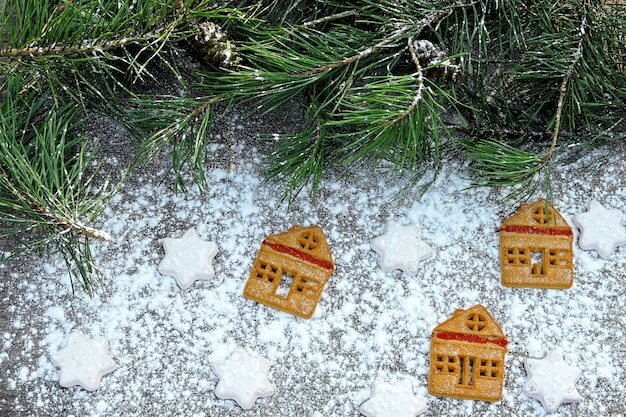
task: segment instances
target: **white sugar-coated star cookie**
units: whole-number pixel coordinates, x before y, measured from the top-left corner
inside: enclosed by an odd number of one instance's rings
[[[596,201],[591,201],[587,212],[579,214],[574,217],[574,222],[581,231],[578,242],[581,249],[586,250],[596,250],[601,257],[608,260],[616,247],[626,245],[626,230],[621,223],[624,214],[620,210],[604,208],[602,204]]]
[[[414,417],[425,412],[427,408],[426,403],[414,395],[412,385],[410,379],[403,379],[393,383],[389,383],[382,381],[375,381],[372,385],[372,393],[371,398],[362,404],[358,410],[366,417]]]
[[[416,275],[418,271],[418,265],[420,261],[432,255],[432,250],[421,238],[421,229],[419,225],[413,224],[405,226],[398,223],[393,220],[389,220],[386,226],[385,234],[372,239],[371,244],[372,249],[381,255],[381,268],[385,271],[389,271],[399,269],[410,275]]]
[[[528,375],[527,380],[522,390],[527,396],[538,399],[544,408],[549,412],[553,412],[563,403],[577,402],[582,399],[575,386],[581,375],[580,369],[574,366],[569,365],[565,362],[559,349],[555,349],[540,360],[529,358],[525,359],[525,368]]]
[[[157,270],[162,274],[174,277],[177,283],[182,290],[189,288],[196,280],[207,280],[215,277],[215,272],[212,265],[212,261],[218,251],[218,247],[216,243],[201,240],[196,230],[192,227],[180,238],[166,238],[162,240],[165,252],[165,256],[160,263]]]
[[[215,394],[218,398],[225,399],[233,399],[238,403],[240,407],[246,410],[250,409],[258,398],[271,396],[275,393],[275,388],[268,378],[271,363],[266,358],[251,355],[241,348],[237,348],[227,360],[217,362],[212,364],[212,369],[219,379],[218,383],[215,390]]]
[[[61,386],[68,387],[79,385],[89,391],[93,391],[99,388],[100,383],[103,376],[115,370],[118,366],[108,354],[108,339],[104,337],[98,337],[91,339],[86,336],[81,332],[74,332],[70,334],[67,346],[52,356],[52,363],[60,368],[60,377],[59,382]]]

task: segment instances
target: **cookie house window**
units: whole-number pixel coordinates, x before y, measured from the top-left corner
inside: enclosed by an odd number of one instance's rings
[[[531,253],[532,266],[531,271],[531,275],[545,275],[545,272],[543,262],[543,251],[540,249],[531,249],[530,253]]]
[[[459,363],[459,356],[437,355],[436,360],[435,366],[436,372],[441,373],[454,374],[457,372]]]
[[[470,386],[474,385],[473,375],[474,369],[475,358],[470,356],[464,356],[460,358],[459,364],[460,366],[460,373],[459,377],[458,384],[464,386]]]
[[[478,376],[486,378],[499,379],[502,372],[502,362],[497,360],[487,359],[480,359],[478,372]]]
[[[273,284],[278,277],[279,277],[281,272],[279,267],[270,264],[266,262],[261,261],[257,263],[255,270],[255,274],[256,278],[267,281]]]
[[[294,280],[294,274],[289,272],[285,271],[280,279],[280,281],[276,289],[275,294],[284,298],[287,298],[288,296]]]
[[[507,264],[521,265],[525,265],[529,264],[529,252],[524,248],[507,248],[506,251],[506,257],[505,257]]]
[[[486,327],[487,323],[486,317],[483,316],[477,313],[473,313],[467,318],[465,323],[468,328],[473,331],[477,332],[482,331]]]
[[[532,215],[533,220],[538,223],[543,225],[544,224],[554,224],[554,215],[551,209],[547,209],[546,213],[546,207],[543,205],[539,205],[534,211]]]
[[[548,261],[549,265],[556,266],[565,266],[569,265],[570,253],[568,250],[561,249],[559,250],[553,250],[549,250]]]
[[[311,251],[317,248],[320,243],[320,239],[313,233],[309,231],[305,231],[298,236],[297,241],[299,246],[303,249],[307,251]]]
[[[304,277],[300,277],[296,283],[296,291],[304,295],[310,297],[316,297],[319,291],[319,287],[318,282],[309,278]]]

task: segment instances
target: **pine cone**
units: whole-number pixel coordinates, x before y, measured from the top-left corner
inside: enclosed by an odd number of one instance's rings
[[[221,67],[231,67],[235,66],[240,62],[240,58],[235,50],[235,45],[228,39],[226,34],[222,30],[220,26],[211,22],[204,22],[198,25],[199,32],[194,39],[194,45],[205,60]]]

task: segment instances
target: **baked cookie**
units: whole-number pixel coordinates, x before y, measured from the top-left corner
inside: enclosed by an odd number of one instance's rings
[[[161,274],[174,277],[179,287],[183,290],[187,289],[197,280],[208,280],[214,277],[215,273],[212,262],[218,251],[218,245],[214,242],[208,242],[201,239],[195,228],[191,228],[184,233],[182,237],[178,238],[166,238],[162,240],[163,245],[165,252],[165,256],[158,265],[158,270]]]
[[[218,398],[235,400],[242,409],[246,410],[250,409],[258,398],[272,396],[275,391],[275,386],[268,380],[271,364],[266,358],[251,355],[243,349],[237,348],[227,360],[214,363],[211,366],[214,372],[218,376],[219,381],[215,389],[215,394]]]
[[[600,257],[604,259],[609,259],[614,251],[617,247],[626,245],[626,230],[621,224],[623,216],[622,211],[615,209],[607,209],[600,203],[596,201],[591,201],[587,212],[578,214],[574,218],[574,222],[581,232],[578,241],[579,247],[584,250],[596,250]]]
[[[486,308],[481,305],[476,305],[466,310],[457,309],[451,318],[435,327],[432,333],[430,355],[430,363],[428,391],[432,395],[474,400],[497,401],[501,399],[504,376],[504,365],[508,341],[498,324]]]
[[[362,404],[359,409],[360,413],[367,417],[415,417],[423,413],[427,410],[427,404],[421,399],[414,394],[412,384],[409,379],[402,379],[393,383],[377,380],[372,384],[372,393],[371,398]]]
[[[563,403],[577,402],[582,399],[575,386],[576,383],[581,376],[581,370],[574,366],[569,365],[565,362],[559,349],[555,349],[540,360],[531,358],[527,358],[524,363],[528,378],[522,390],[527,396],[538,399],[546,410],[551,413],[555,411]]]
[[[532,204],[525,204],[512,216],[501,224],[500,234],[501,281],[504,286],[563,289],[571,287],[574,277],[572,253],[573,232],[571,227],[558,211],[544,198]]]
[[[421,238],[421,229],[418,224],[402,225],[390,219],[386,225],[385,234],[372,239],[371,244],[371,248],[381,256],[381,269],[386,272],[399,269],[410,275],[416,275],[418,271],[418,266],[421,261],[432,255],[433,251]]]
[[[55,353],[52,357],[52,363],[60,368],[60,375],[59,382],[61,386],[68,387],[79,385],[89,391],[94,391],[99,388],[102,376],[114,371],[117,367],[116,362],[109,356],[108,349],[108,339],[102,336],[91,339],[81,332],[72,332],[66,347]]]
[[[318,226],[303,227],[294,225],[290,231],[270,236],[263,241],[248,280],[244,289],[245,297],[286,312],[304,318],[310,318],[314,312],[324,287],[334,268],[334,265],[328,243],[322,229]]]

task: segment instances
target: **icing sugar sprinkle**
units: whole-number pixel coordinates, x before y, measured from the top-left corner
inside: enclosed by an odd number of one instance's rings
[[[6,312],[0,333],[0,415],[44,415],[117,416],[169,415],[230,417],[243,415],[329,417],[360,416],[359,407],[370,398],[372,382],[410,379],[415,393],[429,405],[425,415],[533,416],[546,414],[538,401],[523,394],[525,357],[541,357],[556,347],[583,372],[578,385],[581,401],[561,406],[554,413],[561,416],[620,415],[626,395],[622,312],[626,310],[624,291],[625,250],[616,250],[608,261],[574,246],[575,282],[569,290],[507,289],[500,284],[498,226],[518,208],[499,204],[504,194],[492,189],[472,189],[462,166],[448,162],[424,195],[403,190],[393,173],[364,170],[347,179],[330,179],[322,184],[315,203],[304,192],[288,207],[280,202],[280,194],[258,174],[264,163],[256,146],[270,146],[245,136],[261,122],[240,117],[221,138],[213,137],[203,195],[190,186],[186,195],[174,195],[171,182],[160,183],[168,168],[168,156],[132,174],[93,226],[111,232],[112,242],[93,242],[93,258],[104,274],[102,294],[91,299],[80,292],[73,295],[62,257],[27,257],[0,267],[0,312]],[[482,304],[497,318],[510,343],[505,366],[505,386],[502,400],[496,403],[429,396],[426,392],[431,330],[456,310],[477,304]],[[243,298],[242,292],[263,237],[295,225],[321,225],[331,247],[335,268],[312,318],[307,321]],[[626,209],[626,186],[614,186],[626,177],[624,159],[615,157],[593,173],[573,164],[553,171],[554,205],[569,222],[592,198],[622,212]],[[104,377],[97,392],[59,386],[59,369],[50,361],[74,330],[106,337],[118,369]],[[222,400],[215,395],[219,379],[210,366],[227,358],[239,347],[270,360],[274,396],[256,400],[250,411],[243,411],[236,401]],[[157,268],[165,253],[160,241],[190,229],[219,241],[219,253],[213,261],[215,276],[181,291],[173,278],[159,274]],[[416,276],[381,270],[379,255],[369,247],[389,218],[406,225],[419,223],[436,255],[420,263]],[[102,156],[104,166],[115,166],[119,155]]]

